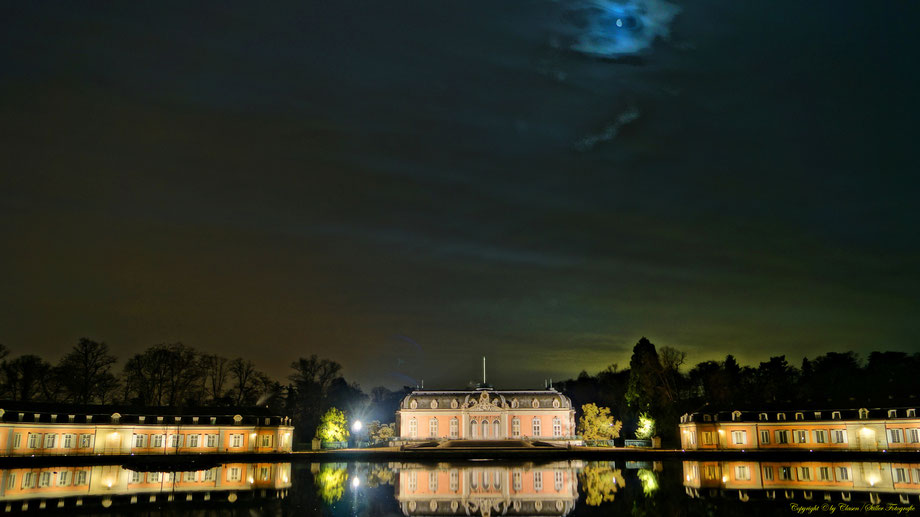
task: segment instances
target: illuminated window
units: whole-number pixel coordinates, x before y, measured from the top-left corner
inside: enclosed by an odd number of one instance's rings
[[[481,424],[482,430],[482,437],[484,438],[488,438],[489,436],[489,426],[488,421],[484,419]]]
[[[140,483],[142,480],[142,475],[141,473],[136,471],[132,471],[131,476],[130,483]]]
[[[23,475],[22,488],[34,488],[35,480],[35,476],[33,472],[25,472]]]
[[[450,438],[455,439],[459,437],[459,420],[456,418],[452,418],[450,421]]]
[[[515,437],[520,437],[520,420],[517,416],[512,419],[512,436]]]
[[[501,425],[499,421],[500,420],[493,420],[493,437],[498,438],[502,437],[501,436]]]
[[[825,466],[823,466],[818,468],[819,476],[819,480],[824,481],[830,481],[830,468]]]
[[[827,432],[824,430],[815,430],[814,432],[815,442],[818,443],[823,444],[827,442]]]
[[[92,447],[93,438],[93,434],[80,434],[80,448],[87,448]]]
[[[436,492],[438,489],[438,471],[429,471],[429,477],[428,488],[430,492]]]
[[[542,491],[543,485],[542,472],[538,471],[533,473],[534,487],[534,491]]]
[[[450,472],[450,490],[453,492],[457,492],[459,489],[459,471],[456,469],[452,469]]]
[[[772,481],[774,478],[774,474],[773,467],[771,466],[766,466],[764,467],[763,468],[763,476],[765,480]]]
[[[804,481],[811,480],[811,476],[810,467],[803,467],[805,466],[799,468],[799,479]]]
[[[139,448],[144,447],[145,437],[145,435],[137,434],[135,434],[134,437],[134,445],[132,445],[136,448]]]
[[[838,481],[848,481],[850,478],[850,472],[848,467],[839,467],[837,471],[838,477]]]
[[[75,439],[75,435],[71,434],[65,434],[63,437],[63,447],[66,448],[73,448],[74,446]]]
[[[15,433],[14,435],[13,444],[13,448],[17,448],[18,449],[21,445],[21,433]]]
[[[779,430],[775,432],[776,444],[785,444],[789,443],[789,430]]]
[[[228,481],[240,481],[242,473],[240,467],[230,467],[228,474]]]
[[[910,483],[907,472],[905,468],[899,468],[901,467],[893,469],[895,470],[895,482],[900,483]]]
[[[198,473],[194,471],[187,471],[185,475],[185,481],[188,482],[192,482],[197,481],[197,475]]]
[[[888,435],[888,439],[889,443],[896,444],[902,442],[902,429],[888,429],[887,431]]]
[[[196,435],[189,435],[188,438],[188,447],[192,447],[196,448],[199,447],[199,435],[195,434]]]
[[[417,438],[418,426],[417,420],[414,417],[410,419],[409,424],[409,437],[412,438]]]
[[[741,445],[746,443],[746,431],[732,431],[732,435],[733,443],[737,445]]]
[[[478,421],[476,420],[471,420],[470,425],[470,436],[475,439],[478,435]]]
[[[438,436],[438,422],[437,418],[431,418],[429,421],[429,437],[433,438]]]
[[[85,485],[87,481],[87,470],[81,470],[77,472],[76,471],[74,485]]]
[[[831,430],[831,443],[847,443],[847,430]]]
[[[56,444],[56,440],[57,436],[56,434],[47,434],[45,435],[44,446],[46,448],[54,448]]]
[[[522,490],[522,474],[518,469],[512,473],[512,477],[513,489],[514,491],[518,492]]]
[[[217,435],[215,434],[211,434],[207,435],[206,440],[207,447],[216,447],[217,445]]]
[[[761,430],[763,431],[760,431],[760,440],[761,444],[769,444],[770,442],[770,435],[769,431],[765,430]]]
[[[243,446],[243,435],[241,434],[234,434],[230,436],[231,440],[231,447],[238,448]]]
[[[808,431],[804,430],[795,430],[794,435],[795,443],[808,443]]]
[[[908,441],[911,443],[920,443],[920,429],[908,429],[907,432]]]
[[[534,417],[532,423],[532,434],[534,437],[538,437],[542,435],[541,432],[541,421],[538,417]]]
[[[557,492],[562,490],[564,481],[564,472],[558,469],[554,471],[554,488]]]
[[[40,474],[38,486],[40,487],[48,487],[51,482],[51,472],[45,471]]]
[[[553,436],[556,437],[561,437],[562,435],[561,420],[557,417],[556,416],[553,420]]]
[[[713,443],[713,433],[711,432],[703,432],[702,435],[702,441],[703,445],[712,445]]]
[[[162,481],[162,473],[158,472],[150,472],[152,473],[148,473],[148,482],[153,483],[158,483]]]

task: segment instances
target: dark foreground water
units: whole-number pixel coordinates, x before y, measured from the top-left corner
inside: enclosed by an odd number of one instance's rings
[[[788,515],[916,514],[920,496],[920,463],[908,464],[863,462],[589,462],[576,460],[547,463],[509,463],[497,461],[477,461],[442,463],[340,463],[222,464],[196,472],[143,472],[120,466],[97,466],[2,470],[0,482],[0,512],[93,515],[243,515],[423,516],[428,515],[514,516],[663,515]]]

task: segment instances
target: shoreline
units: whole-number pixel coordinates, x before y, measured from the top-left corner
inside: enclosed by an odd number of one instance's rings
[[[697,450],[577,447],[573,448],[468,448],[405,450],[395,448],[310,450],[287,453],[183,454],[157,455],[64,455],[0,457],[0,468],[96,465],[112,465],[137,466],[144,470],[154,470],[161,466],[166,470],[177,470],[181,467],[194,470],[224,463],[255,463],[375,461],[404,461],[427,462],[431,461],[500,460],[531,462],[570,460],[605,461],[613,460],[630,461],[747,461],[755,462],[774,461],[807,461],[832,460],[881,462],[920,463],[920,451],[872,451],[826,450],[803,451],[799,449],[781,450]]]

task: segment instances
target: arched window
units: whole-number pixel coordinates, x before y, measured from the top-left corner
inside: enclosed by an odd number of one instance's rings
[[[478,435],[478,421],[474,419],[475,420],[471,420],[470,425],[470,437],[475,439]]]
[[[499,420],[494,420],[493,423],[493,437],[496,438],[501,438],[501,428]]]
[[[559,418],[554,416],[553,421],[553,436],[556,437],[561,437],[562,435],[562,431],[561,422]]]
[[[459,420],[456,418],[452,418],[450,422],[450,438],[455,439],[459,438]]]
[[[517,416],[512,419],[512,437],[518,438],[521,434],[520,425],[520,420]]]
[[[488,421],[484,419],[482,422],[482,438],[488,438],[489,436],[489,428]]]
[[[411,438],[415,438],[417,437],[417,433],[418,423],[415,417],[409,420],[409,437]]]
[[[437,437],[438,435],[438,422],[437,418],[431,418],[429,421],[429,437]]]
[[[534,417],[532,423],[532,434],[535,438],[541,436],[541,421],[539,417]]]

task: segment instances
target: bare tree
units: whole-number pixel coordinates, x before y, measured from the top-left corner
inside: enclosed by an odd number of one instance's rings
[[[89,404],[99,400],[104,400],[115,387],[115,378],[111,370],[116,361],[115,357],[109,354],[109,349],[106,344],[93,341],[86,338],[81,338],[71,351],[64,356],[58,364],[57,368],[66,399],[77,404]]]
[[[205,397],[211,401],[217,401],[225,396],[227,388],[227,381],[230,375],[230,360],[224,357],[213,354],[203,355],[200,360],[203,376]]]

